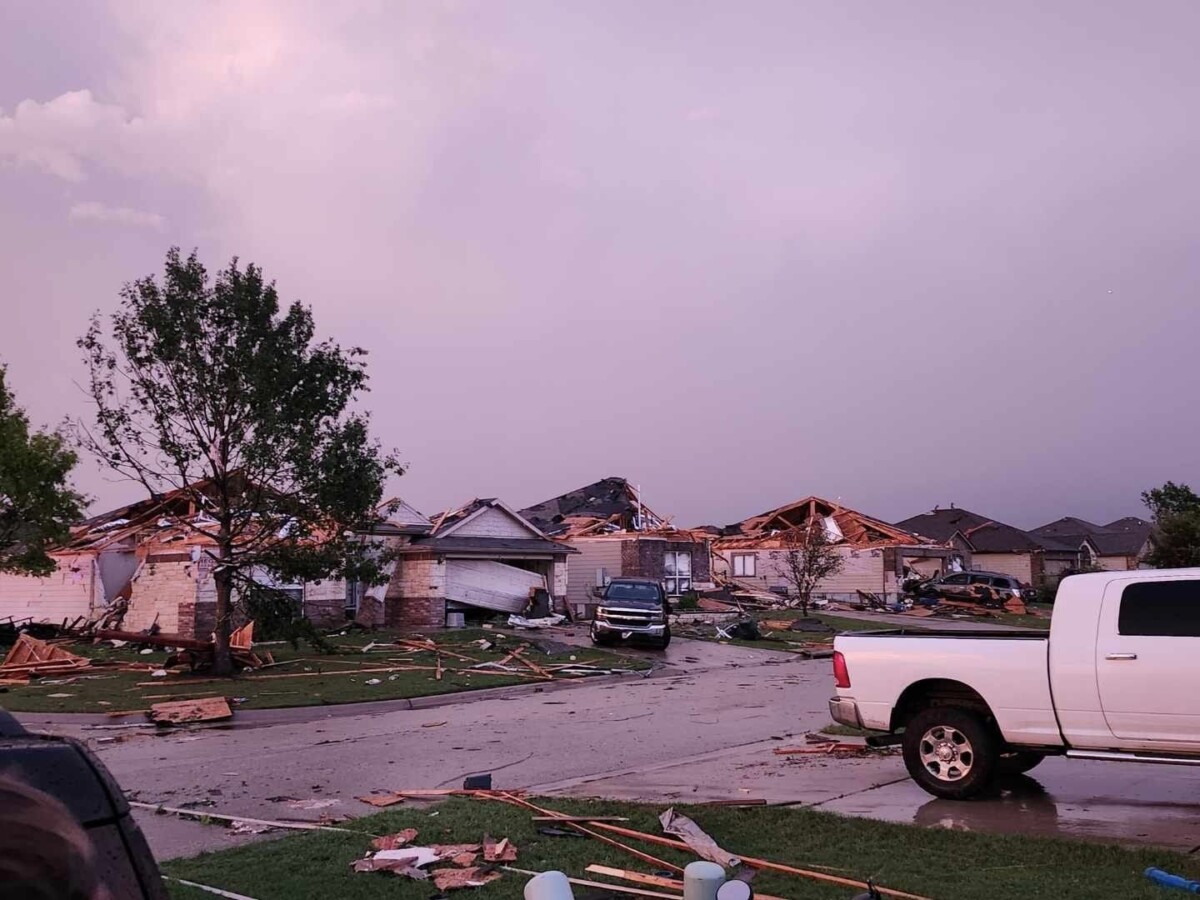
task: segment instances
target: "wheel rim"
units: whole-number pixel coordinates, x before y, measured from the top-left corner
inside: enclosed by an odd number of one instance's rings
[[[933,777],[944,782],[958,782],[968,776],[974,765],[974,751],[969,739],[959,730],[950,726],[938,725],[928,729],[920,740],[919,753],[923,768]]]

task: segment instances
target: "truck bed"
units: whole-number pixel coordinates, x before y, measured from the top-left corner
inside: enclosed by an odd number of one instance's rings
[[[1014,629],[1002,630],[980,629],[956,629],[952,630],[895,628],[841,633],[848,636],[859,637],[962,638],[977,639],[981,638],[1003,640],[1028,640],[1033,639],[1048,640],[1050,631],[1041,629]]]

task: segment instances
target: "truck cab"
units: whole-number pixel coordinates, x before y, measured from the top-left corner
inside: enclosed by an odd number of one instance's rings
[[[664,650],[669,646],[671,636],[669,622],[670,605],[662,585],[654,579],[623,577],[614,579],[604,587],[591,627],[591,639],[596,646],[609,645],[623,641],[636,641]]]

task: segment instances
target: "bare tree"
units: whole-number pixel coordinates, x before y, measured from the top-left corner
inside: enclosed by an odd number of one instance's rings
[[[840,572],[844,565],[844,560],[837,547],[830,539],[822,521],[817,519],[788,530],[782,534],[783,549],[777,558],[776,572],[789,584],[789,594],[794,593],[796,599],[788,604],[800,607],[802,615],[807,617],[813,591],[824,580]]]

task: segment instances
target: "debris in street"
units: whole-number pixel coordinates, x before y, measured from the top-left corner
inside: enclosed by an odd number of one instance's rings
[[[318,798],[303,800],[291,800],[287,802],[288,806],[293,809],[310,811],[324,809],[341,804],[340,800],[331,798],[327,799],[319,799]]]
[[[664,833],[678,837],[700,857],[726,868],[734,867],[740,864],[740,860],[720,847],[714,839],[700,828],[692,819],[669,808],[660,815],[660,821]]]
[[[444,719],[443,721],[439,721],[423,723],[421,727],[425,728],[429,728],[440,727],[449,724]]]
[[[554,614],[549,616],[538,618],[527,618],[517,615],[510,615],[507,621],[508,626],[520,629],[531,629],[535,630],[545,627],[550,627],[558,625],[565,621],[566,617],[560,614]]]
[[[151,706],[148,716],[155,724],[174,725],[192,722],[219,721],[232,718],[233,713],[225,697],[211,697],[203,699],[158,703]]]
[[[358,800],[378,808],[384,808],[404,802],[405,797],[399,794],[389,793],[391,794],[375,794],[357,797]]]
[[[850,753],[861,754],[869,752],[875,752],[873,748],[864,744],[832,741],[828,741],[801,747],[783,747],[775,748],[773,752],[777,755],[826,755],[838,753]]]
[[[349,829],[313,823],[287,822],[255,819],[251,818],[218,814],[206,810],[198,811],[175,807],[170,807],[130,800],[129,805],[136,808],[145,809],[160,814],[169,814],[187,818],[224,822],[231,825],[262,826],[273,828],[296,830],[317,830],[356,834],[360,832]]]
[[[379,837],[373,840],[371,846],[376,850],[384,851],[397,849],[410,843],[417,838],[418,833],[417,829],[409,828],[396,833]]]
[[[478,775],[471,775],[464,779],[463,786],[463,791],[488,790],[492,789],[492,774],[480,774]]]

